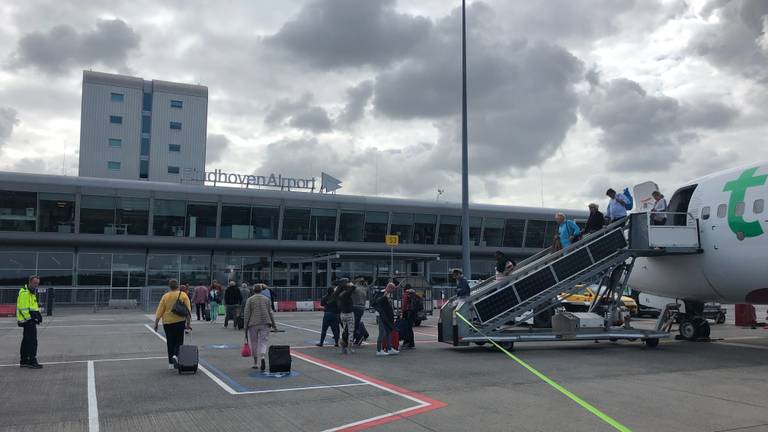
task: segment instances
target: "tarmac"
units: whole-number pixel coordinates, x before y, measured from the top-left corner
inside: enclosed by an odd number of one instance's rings
[[[488,345],[456,348],[437,342],[436,316],[416,329],[417,349],[403,351],[399,356],[375,357],[375,345],[366,344],[351,355],[342,355],[337,348],[313,346],[319,339],[321,312],[277,313],[279,332],[270,334],[270,343],[292,345],[293,371],[289,377],[269,377],[251,369],[252,359],[239,357],[244,332],[224,328],[221,319],[215,324],[193,321],[192,344],[200,346],[201,368],[197,375],[183,375],[168,369],[163,336],[152,331],[152,316],[139,311],[101,310],[97,312],[61,308],[39,328],[39,358],[45,369],[35,370],[18,368],[18,350],[22,332],[11,317],[0,320],[0,431],[254,431],[330,431],[335,430],[426,431],[768,431],[768,330],[741,328],[732,324],[712,325],[712,342],[665,341],[651,349],[639,342],[576,342],[515,344],[514,355],[606,416],[595,415],[502,352]],[[375,317],[368,312],[364,318],[374,343],[376,334]],[[652,326],[652,320],[637,320],[637,326]]]

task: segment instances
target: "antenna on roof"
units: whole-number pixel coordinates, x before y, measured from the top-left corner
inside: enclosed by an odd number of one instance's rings
[[[444,192],[444,189],[439,189],[438,187],[437,192],[436,202],[439,201],[440,197]]]

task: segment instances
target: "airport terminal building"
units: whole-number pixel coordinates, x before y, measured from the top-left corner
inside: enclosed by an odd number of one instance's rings
[[[394,248],[394,274],[425,277],[434,287],[450,288],[449,269],[461,266],[461,208],[454,203],[219,186],[0,172],[0,287],[4,288],[0,303],[12,303],[18,289],[30,274],[39,274],[44,287],[54,286],[57,304],[105,305],[116,299],[132,299],[145,305],[152,302],[150,290],[161,292],[171,277],[191,284],[229,281],[264,282],[276,288],[279,297],[294,300],[312,300],[337,277],[363,277],[376,284],[390,276],[391,249],[385,243],[385,234],[399,234],[401,244]],[[493,274],[493,254],[497,249],[520,259],[550,245],[556,228],[552,218],[555,209],[472,204],[470,224],[473,260],[471,278],[480,280]],[[586,212],[568,215],[582,221]]]

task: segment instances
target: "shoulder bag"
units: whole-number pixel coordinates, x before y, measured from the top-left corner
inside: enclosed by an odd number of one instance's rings
[[[183,317],[187,317],[189,313],[189,311],[186,305],[180,299],[181,292],[179,292],[179,294],[175,303],[171,311],[174,314]]]

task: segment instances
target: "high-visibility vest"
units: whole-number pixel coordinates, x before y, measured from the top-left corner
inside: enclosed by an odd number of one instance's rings
[[[26,285],[20,289],[17,300],[17,309],[16,313],[17,321],[22,323],[32,320],[30,311],[39,311],[39,307],[36,294],[32,293]]]

